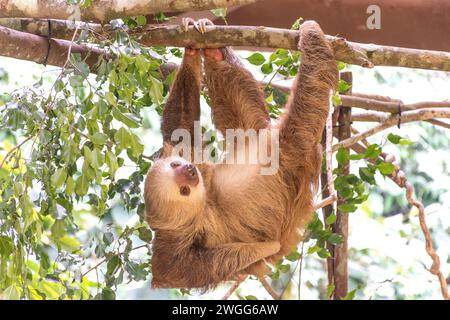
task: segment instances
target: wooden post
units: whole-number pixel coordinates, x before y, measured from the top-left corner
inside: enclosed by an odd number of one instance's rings
[[[348,269],[347,271],[348,264],[348,220],[349,218],[348,213],[344,213],[337,210],[336,213],[336,221],[334,225],[334,232],[342,236],[343,242],[339,245],[335,246],[334,251],[334,284],[335,288],[333,296],[333,299],[340,300],[346,296],[348,291]],[[338,120],[338,140],[341,141],[350,137],[351,133],[351,108],[343,106],[340,109]],[[352,85],[352,72],[344,72],[340,74],[342,80],[346,81],[350,85]],[[343,175],[348,175],[350,170],[349,164],[346,164],[343,168]],[[337,206],[345,202],[345,201],[339,193],[338,194]],[[351,94],[351,87],[345,94]]]
[[[332,256],[327,258],[327,267],[328,285],[334,285],[334,245],[328,242],[327,241],[326,246],[331,255]],[[330,195],[330,191],[328,187],[328,181],[327,172],[322,172],[320,178],[321,183],[322,195],[322,199],[327,199]],[[333,204],[330,204],[322,209],[324,221],[332,214],[333,210]],[[322,135],[322,139],[321,143],[322,145],[322,149],[325,150],[326,146],[326,127]]]

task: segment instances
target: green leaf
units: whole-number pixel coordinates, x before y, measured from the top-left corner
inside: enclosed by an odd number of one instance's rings
[[[246,297],[245,295],[245,300],[258,300],[256,296],[252,295],[247,295]]]
[[[335,289],[335,285],[333,284],[331,284],[327,286],[327,291],[326,295],[329,300],[331,298],[333,294]]]
[[[291,268],[290,270],[290,265],[286,264],[283,264],[279,266],[279,270],[283,273],[287,273],[290,272]]]
[[[287,254],[286,259],[293,262],[299,260],[301,256],[297,251],[295,251],[291,252],[288,256]]]
[[[336,216],[334,212],[332,213],[327,217],[325,221],[327,225],[329,225],[334,224],[336,220]]]
[[[72,164],[76,160],[79,153],[78,145],[74,142],[71,139],[70,141],[65,144],[64,143],[62,154],[63,159],[66,164]]]
[[[114,138],[116,142],[121,149],[125,149],[129,145],[130,139],[130,135],[128,131],[124,128],[121,128],[115,133]]]
[[[227,8],[217,8],[219,9],[214,9],[210,10],[215,16],[221,18],[225,18],[227,13]]]
[[[382,162],[376,166],[380,172],[380,173],[384,175],[388,175],[392,174],[395,171],[395,167],[392,163]]]
[[[13,252],[14,246],[14,245],[11,239],[6,236],[0,236],[0,256],[6,258]]]
[[[98,132],[96,133],[90,137],[92,142],[97,145],[103,146],[107,141],[108,140],[108,136],[107,135],[103,133]]]
[[[346,203],[345,203],[338,206],[338,210],[339,210],[344,213],[348,213],[353,212],[357,210],[357,206],[355,206],[354,204]]]
[[[317,252],[317,253],[319,257],[324,259],[325,258],[331,257],[331,256],[330,252],[326,249],[324,248],[320,248]]]
[[[146,57],[142,55],[138,55],[137,54],[135,63],[138,70],[140,74],[146,74],[149,69],[151,64],[149,60],[145,58]]]
[[[340,148],[337,153],[336,155],[336,159],[338,163],[338,164],[343,165],[347,164],[349,159],[349,152],[348,150],[344,148]]]
[[[83,78],[87,78],[89,75],[90,71],[89,66],[87,63],[80,59],[71,59],[71,62],[74,68],[74,72],[77,74],[80,74]]]
[[[108,92],[105,94],[105,98],[108,103],[109,104],[115,107],[117,107],[117,103],[116,98],[112,92]]]
[[[390,133],[387,138],[388,138],[389,141],[395,144],[405,145],[409,145],[413,143],[413,142],[407,139],[405,139],[398,135]]]
[[[341,71],[346,67],[346,64],[344,62],[338,61],[337,62],[338,70]]]
[[[91,149],[87,146],[85,145],[83,148],[83,154],[86,162],[90,164],[92,161],[92,153]]]
[[[251,64],[256,65],[262,65],[265,61],[265,57],[260,53],[253,53],[253,54],[246,58]]]
[[[66,235],[67,236],[62,236],[62,237],[58,239],[57,243],[65,250],[71,252],[79,251],[81,246],[79,240],[74,237]]]
[[[349,160],[360,160],[364,158],[364,154],[359,154],[360,153],[356,154],[352,154],[349,156]]]
[[[123,113],[118,110],[117,108],[113,108],[112,113],[114,118],[119,121],[123,123],[127,126],[131,128],[136,128],[140,127],[140,125],[138,121],[134,115],[128,113],[128,114]]]
[[[147,20],[145,16],[144,15],[140,15],[135,18],[136,23],[140,26],[146,25],[147,24]]]
[[[359,174],[361,179],[373,185],[377,184],[376,183],[374,177],[374,172],[373,172],[367,167],[362,167],[360,168],[359,169]]]
[[[338,234],[334,233],[333,233],[328,237],[327,241],[333,244],[341,244],[343,241],[342,236]]]
[[[107,264],[107,274],[109,275],[113,275],[118,269],[121,261],[120,260],[119,256],[115,255],[110,259],[109,260]]]
[[[333,106],[338,106],[342,105],[342,100],[340,96],[337,93],[332,96],[332,100]]]
[[[389,135],[387,137],[389,141],[395,144],[398,144],[402,138],[401,136],[391,133],[389,133]]]
[[[69,78],[69,82],[72,87],[81,87],[83,85],[84,77],[83,77],[79,75],[74,75]]]
[[[58,92],[62,91],[65,87],[64,82],[60,79],[59,79],[55,82],[54,87],[56,92]]]
[[[356,292],[359,289],[355,289],[351,291],[347,293],[347,295],[341,300],[353,300],[355,296]]]
[[[364,158],[372,159],[376,159],[381,153],[381,147],[377,144],[371,144],[367,149],[364,155],[366,157]]]
[[[340,81],[339,79],[338,86],[338,92],[340,93],[344,93],[348,91],[351,87],[351,85],[347,84],[347,82],[346,81],[341,79]]]
[[[96,170],[102,166],[104,162],[104,156],[100,151],[99,149],[95,148],[94,149],[91,154],[90,164],[92,168]]]
[[[399,230],[399,233],[400,237],[405,238],[409,235],[403,230]]]
[[[55,172],[51,177],[51,182],[52,184],[56,189],[61,187],[65,181],[67,177],[67,173],[65,168],[60,168],[55,171]]]
[[[109,168],[109,172],[112,179],[114,179],[114,175],[118,168],[118,164],[117,157],[111,151],[107,151],[106,154],[106,163]]]
[[[130,146],[132,155],[137,158],[143,153],[144,148],[142,144],[140,142],[138,137],[134,134],[130,134]]]
[[[63,292],[64,290],[61,284],[56,282],[44,280],[41,280],[37,288],[39,291],[45,295],[46,299],[50,300],[54,300],[58,299]]]
[[[102,299],[105,300],[115,300],[116,296],[114,291],[112,289],[108,288],[104,288],[102,291]]]
[[[86,195],[88,191],[89,185],[89,181],[86,174],[82,174],[77,180],[76,182],[75,191],[77,195],[82,196]]]
[[[20,298],[21,292],[21,288],[17,286],[14,284],[13,284],[8,287],[2,292],[1,293],[2,298],[6,300],[19,300]]]
[[[356,185],[354,190],[356,191],[358,195],[363,195],[365,191],[365,185],[362,181]]]
[[[159,80],[151,76],[149,77],[150,81],[150,88],[149,93],[150,97],[154,103],[159,104],[160,104],[164,101],[163,94],[163,83]]]
[[[265,74],[269,74],[273,72],[273,67],[272,63],[266,63],[261,66],[261,71]]]
[[[401,139],[399,143],[401,145],[409,145],[413,144],[413,142],[407,139]]]
[[[140,227],[138,230],[139,238],[143,241],[149,243],[152,239],[152,233],[148,228],[144,227]]]
[[[65,233],[65,227],[66,225],[63,219],[56,219],[51,228],[51,232],[53,237],[56,239],[58,239],[62,237]]]
[[[69,176],[66,181],[66,187],[65,191],[67,195],[71,195],[73,194],[75,189],[73,177]]]
[[[299,30],[300,28],[301,22],[302,24],[303,18],[301,17],[299,18],[295,21],[291,27],[292,30]]]

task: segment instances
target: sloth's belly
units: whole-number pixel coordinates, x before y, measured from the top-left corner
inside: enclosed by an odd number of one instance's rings
[[[231,194],[237,191],[241,191],[247,187],[250,183],[254,182],[255,178],[259,175],[259,165],[235,165],[219,164],[216,169],[213,182],[216,189],[227,194]]]

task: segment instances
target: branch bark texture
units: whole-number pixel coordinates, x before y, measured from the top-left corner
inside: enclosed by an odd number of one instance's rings
[[[62,67],[66,61],[70,46],[71,48],[71,53],[77,53],[81,54],[83,58],[86,58],[86,63],[92,67],[95,65],[101,56],[105,55],[104,51],[99,49],[94,48],[83,45],[79,45],[66,40],[51,39],[49,40],[43,37],[32,34],[21,32],[0,26],[0,55],[18,59],[31,61],[42,64],[46,63],[50,65]]]
[[[142,15],[154,14],[160,12],[174,12],[197,11],[227,7],[237,5],[244,5],[256,2],[258,0],[97,0],[93,1],[92,5],[86,8],[81,8],[74,5],[68,5],[66,0],[36,0],[32,1],[22,0],[0,0],[0,18],[34,18],[75,20],[90,21],[107,22],[114,19]]]
[[[281,48],[297,50],[299,31],[293,30],[266,27],[244,26],[206,26],[206,34],[201,34],[191,26],[187,32],[183,31],[180,25],[148,25],[129,32],[136,36],[142,45],[153,46],[198,47],[196,48],[233,46],[238,47]],[[383,66],[393,66],[437,70],[450,71],[450,53],[438,51],[412,49],[351,42],[339,37],[326,36],[333,49],[337,60],[364,67]],[[47,36],[48,32],[47,28],[48,22],[28,19],[18,22],[11,19],[1,19],[0,24],[9,27],[29,32]],[[55,21],[51,20],[52,36],[64,39],[70,39],[72,33],[68,26],[67,21]],[[112,26],[95,24],[84,24],[85,27],[98,33],[108,36],[113,32]]]

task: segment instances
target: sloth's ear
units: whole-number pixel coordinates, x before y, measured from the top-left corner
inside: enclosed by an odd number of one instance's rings
[[[170,143],[166,142],[164,142],[162,150],[160,150],[160,154],[159,158],[164,158],[168,157],[173,156],[172,151],[173,153],[173,147]]]

